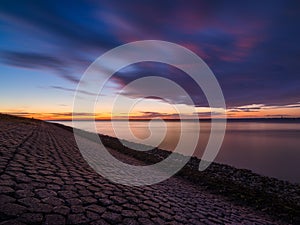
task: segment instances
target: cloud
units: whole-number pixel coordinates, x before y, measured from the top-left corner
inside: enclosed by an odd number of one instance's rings
[[[86,112],[80,112],[76,113],[70,112],[49,113],[50,112],[45,113],[45,112],[38,113],[22,111],[14,112],[15,111],[11,111],[7,112],[2,112],[3,114],[7,114],[25,117],[31,117],[44,120],[58,120],[62,119],[62,120],[66,119],[68,120],[72,119],[72,116],[76,117],[74,118],[84,119],[88,119],[96,117],[100,115]]]
[[[227,109],[227,112],[231,113],[236,112],[258,112],[262,110],[282,109],[287,109],[300,108],[300,104],[298,103],[294,104],[282,105],[272,105],[258,104],[254,104],[242,106],[232,107]],[[267,114],[269,115],[264,115],[269,117],[271,115]],[[276,116],[275,113],[274,116]]]
[[[55,89],[59,90],[71,92],[75,94],[77,92],[87,95],[94,96],[98,96],[98,94],[87,91],[82,90],[78,90],[70,88],[68,88],[57,86],[51,86],[49,87]]]
[[[30,69],[51,70],[53,71],[61,77],[73,83],[78,83],[79,79],[74,76],[70,75],[66,69],[65,68],[66,65],[64,61],[63,61],[58,58],[48,55],[39,53],[27,52],[4,51],[1,51],[0,54],[1,56],[0,61],[3,63],[17,67],[29,68]]]
[[[60,2],[59,7],[54,1],[5,1],[1,3],[0,20],[5,34],[1,37],[1,62],[12,66],[37,69],[42,71],[47,70],[54,73],[72,83],[78,83],[78,77],[96,57],[108,50],[119,45],[130,41],[146,39],[156,39],[174,42],[187,47],[194,51],[205,60],[215,74],[224,93],[227,107],[232,108],[243,105],[258,104],[282,106],[299,102],[300,91],[300,66],[299,62],[300,55],[299,2],[295,1],[257,2],[249,1],[241,3],[236,1],[223,3],[219,1],[192,1],[188,3],[180,1],[154,1],[149,4],[136,0],[132,1],[73,1],[71,7],[69,2]],[[149,75],[157,75],[172,79],[182,85],[198,106],[208,106],[202,91],[188,78],[174,69],[161,67],[141,68],[136,71],[119,72],[112,81],[119,85],[124,85],[137,78]],[[171,100],[180,103],[185,103],[185,99],[172,92]],[[124,94],[133,98],[138,97],[137,93],[142,92],[143,87]],[[241,109],[237,110],[255,110],[255,109]]]
[[[228,108],[228,112],[257,112],[261,110],[261,109],[266,107],[265,106],[264,104],[252,104],[250,105],[240,106],[232,108]]]

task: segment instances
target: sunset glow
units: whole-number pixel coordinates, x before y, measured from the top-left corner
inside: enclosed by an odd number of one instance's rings
[[[237,2],[220,3],[196,1],[188,3],[182,2],[177,4],[156,2],[147,6],[135,0],[130,4],[119,2],[112,4],[108,1],[84,2],[73,2],[71,10],[68,2],[61,2],[58,7],[53,1],[21,2],[15,4],[7,2],[1,3],[0,14],[0,58],[1,86],[0,112],[4,113],[45,120],[71,120],[74,96],[79,81],[83,73],[95,59],[114,47],[133,41],[148,39],[169,41],[183,46],[194,52],[203,59],[214,73],[222,89],[226,103],[227,118],[283,118],[300,117],[299,43],[300,37],[299,25],[300,17],[297,4],[289,1],[276,1],[271,4],[254,2],[242,4]],[[111,118],[111,99],[125,86],[134,80],[147,76],[160,76],[177,82],[188,92],[195,104],[199,118],[219,117],[214,108],[210,109],[202,92],[179,70],[169,65],[150,63],[133,65],[116,72],[103,91],[103,98],[96,102],[94,116],[83,109],[81,115],[74,115],[79,119],[89,119],[106,120]],[[153,118],[178,119],[177,111],[158,99],[152,99],[145,104],[137,106],[127,115],[121,108],[113,115],[113,119],[149,119]],[[137,99],[145,86],[121,94],[129,102]],[[170,102],[176,106],[190,107],[181,96],[171,92]],[[84,94],[92,96],[98,94],[83,90]],[[109,70],[112,66],[107,64],[103,70]],[[172,53],[165,51],[166,57]],[[191,114],[183,116],[188,119]]]

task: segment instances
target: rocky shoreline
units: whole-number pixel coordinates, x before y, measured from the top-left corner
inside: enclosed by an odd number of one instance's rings
[[[299,224],[299,185],[259,176],[246,170],[239,170],[225,165],[213,164],[204,172],[197,171],[198,159],[194,158],[176,175],[162,182],[153,185],[136,187],[129,186],[113,183],[93,170],[84,159],[76,144],[73,133],[73,128],[37,120],[10,116],[0,114],[0,225],[34,225],[41,224],[66,225],[77,224],[81,225],[114,224],[148,225],[167,224],[171,225],[186,224]],[[111,137],[100,135],[108,150],[118,159],[129,164],[138,165],[152,164],[168,156],[170,152],[157,149],[147,152],[139,152],[124,148],[119,141]],[[81,139],[93,149],[97,144],[87,138],[87,132],[81,131]],[[115,174],[116,169],[109,161],[105,161],[104,170]]]
[[[192,182],[192,183],[206,187],[211,193],[221,195],[239,204],[253,207],[258,210],[264,211],[270,215],[278,218],[290,223],[295,224],[300,223],[300,185],[291,183],[290,182],[264,176],[254,173],[250,170],[244,169],[240,169],[227,165],[213,162],[205,171],[199,172],[198,168],[200,160],[196,157],[192,157],[183,169],[176,174],[176,175]],[[105,146],[132,157],[145,162],[147,164],[151,164],[156,163],[168,157],[172,153],[169,151],[157,148],[149,151],[136,151],[126,147],[116,138],[110,136],[99,134],[100,139]],[[73,128],[60,124],[53,123],[56,125],[63,128],[73,133]],[[131,141],[130,145],[136,145],[136,149],[142,149],[144,146],[140,144],[132,143]],[[80,131],[82,135],[88,138],[88,132],[84,131]]]

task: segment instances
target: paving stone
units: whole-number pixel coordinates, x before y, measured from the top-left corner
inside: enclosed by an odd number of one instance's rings
[[[53,184],[48,184],[47,187],[48,189],[57,191],[58,190],[62,189],[61,188],[59,185]]]
[[[140,218],[148,218],[149,216],[149,214],[145,211],[136,211],[137,217]]]
[[[154,217],[156,218],[152,218],[152,221],[156,224],[163,224],[166,222],[164,220],[158,217]]]
[[[97,199],[96,199],[92,197],[88,196],[89,197],[81,197],[80,199],[82,200],[83,204],[92,204],[97,202]]]
[[[103,218],[107,221],[114,224],[116,223],[120,223],[122,220],[122,216],[119,214],[111,212],[106,211],[106,213],[105,211],[102,215],[102,219]]]
[[[67,223],[70,224],[84,224],[88,222],[89,221],[84,214],[69,214]]]
[[[53,196],[57,196],[56,192],[51,190],[45,189],[39,189],[35,190],[35,192],[36,193],[38,197],[43,198],[51,197]]]
[[[30,190],[19,190],[14,193],[16,193],[16,197],[18,198],[33,197],[34,195],[34,193]]]
[[[136,219],[130,218],[125,218],[122,222],[122,224],[127,225],[139,225],[138,221]]]
[[[69,214],[70,210],[70,208],[66,206],[57,206],[53,208],[53,212],[56,213],[63,215],[65,215]]]
[[[7,195],[2,194],[1,196],[0,194],[0,205],[7,203],[14,202],[15,200],[15,199]]]
[[[108,206],[113,204],[113,202],[111,200],[107,199],[98,199],[98,202],[103,206]]]
[[[10,179],[10,178],[8,179],[4,179],[0,180],[0,189],[1,191],[1,187],[4,186],[13,186],[17,183],[16,182]]]
[[[189,223],[195,225],[206,225],[204,224],[211,225],[216,224],[218,223],[214,223],[208,220],[206,220],[206,222],[201,221],[194,219],[189,219]]]
[[[99,200],[99,198],[102,199],[108,198],[108,195],[107,195],[102,192],[95,192],[94,194]]]
[[[143,202],[145,203],[143,204],[146,204],[150,206],[153,206],[155,208],[159,208],[159,204],[155,202],[148,200],[147,200]]]
[[[37,203],[37,204],[32,205],[27,209],[31,212],[34,212],[49,213],[52,211],[53,208],[54,207],[48,204],[41,203]]]
[[[137,217],[137,215],[135,211],[131,210],[122,210],[121,215],[124,217]]]
[[[57,206],[62,205],[64,204],[64,200],[60,199],[62,198],[59,198],[52,196],[50,197],[49,197],[42,199],[42,202],[50,205]]]
[[[14,203],[7,203],[9,204],[1,205],[0,208],[0,212],[4,213],[6,215],[13,216],[17,216],[23,213],[27,210],[24,206]]]
[[[139,210],[139,207],[135,205],[127,203],[125,204],[124,204],[121,206],[127,209],[136,211]]]
[[[93,193],[89,191],[84,189],[85,190],[80,190],[78,191],[81,196],[92,196],[93,194]]]
[[[108,225],[110,224],[106,222],[106,221],[102,219],[100,220],[96,220],[98,221],[91,222],[91,225]]]
[[[71,206],[71,212],[75,214],[79,213],[83,213],[85,211],[83,207],[84,206],[78,205],[74,205],[76,206]]]
[[[59,195],[67,199],[72,198],[76,198],[80,196],[75,192],[73,191],[59,191],[58,194]]]
[[[172,218],[172,216],[171,215],[164,212],[160,212],[159,215],[160,217],[166,220],[171,220]]]
[[[124,198],[117,196],[111,196],[110,199],[115,203],[119,205],[124,204],[128,201]]]
[[[40,213],[26,213],[22,214],[19,218],[19,220],[27,224],[41,224],[41,223],[43,219],[43,215]]]
[[[101,214],[96,213],[91,211],[87,211],[86,214],[88,218],[94,221],[94,220],[98,220],[101,219]]]
[[[138,221],[140,225],[156,225],[154,222],[147,218],[139,218]]]
[[[107,207],[109,210],[117,213],[121,213],[121,212],[123,209],[123,207],[116,205],[111,205]]]
[[[187,219],[183,216],[177,215],[176,214],[173,218],[177,221],[181,223],[187,223]]]
[[[82,203],[81,199],[77,198],[69,198],[71,199],[66,199],[66,202],[70,205],[82,205]]]
[[[64,225],[66,223],[65,219],[62,215],[56,214],[50,214],[45,216],[45,220],[44,225]]]
[[[4,194],[9,193],[13,193],[14,191],[15,190],[8,186],[0,186],[0,193]]]
[[[27,197],[25,198],[19,199],[18,202],[23,204],[24,205],[29,207],[33,205],[37,204],[41,201],[39,199],[32,197]]]
[[[86,206],[85,209],[88,210],[95,212],[99,214],[102,214],[105,210],[105,208],[101,206],[93,204],[93,205]]]
[[[0,225],[26,225],[26,224],[15,219],[11,219],[13,220],[8,220],[1,222],[0,221]]]
[[[28,183],[32,182],[32,179],[26,176],[17,176],[16,178],[17,182],[21,182]]]

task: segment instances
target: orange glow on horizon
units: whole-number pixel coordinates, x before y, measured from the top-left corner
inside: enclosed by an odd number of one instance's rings
[[[300,118],[300,112],[299,108],[288,108],[278,107],[280,108],[262,109],[255,111],[244,111],[238,112],[227,110],[227,118]],[[10,111],[8,112],[2,111],[3,114],[9,114],[29,118],[33,118],[43,120],[72,120],[72,112],[47,112],[49,113],[41,112],[30,112]],[[113,115],[113,119],[123,119],[144,120],[156,118],[167,119],[179,119],[179,116],[177,114],[160,112],[153,112],[154,116],[150,116],[139,111],[137,112],[130,112],[129,117],[123,114],[117,114]],[[83,113],[74,117],[77,120],[111,120],[111,113],[105,112],[100,113],[96,113],[94,116],[89,113]],[[202,119],[212,118],[209,116],[201,116],[200,114],[199,118]],[[182,117],[189,119],[188,115]],[[218,118],[218,116],[214,116],[214,118]]]

